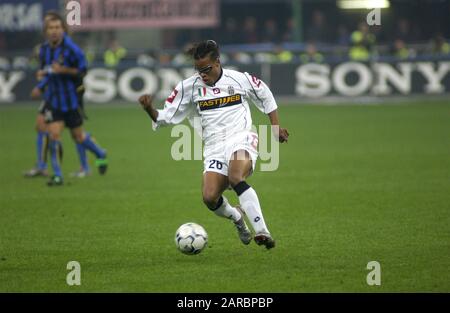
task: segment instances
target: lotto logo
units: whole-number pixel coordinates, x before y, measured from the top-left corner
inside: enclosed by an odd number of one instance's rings
[[[256,86],[257,87],[259,88],[261,84],[261,80],[255,76],[253,75],[252,76],[251,75],[252,79],[253,82]]]
[[[178,93],[178,90],[176,89],[174,89],[170,96],[166,99],[167,102],[172,103],[173,103],[174,100]]]

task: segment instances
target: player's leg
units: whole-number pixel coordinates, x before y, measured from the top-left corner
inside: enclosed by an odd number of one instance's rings
[[[80,165],[80,170],[71,174],[72,177],[76,177],[81,178],[85,177],[90,174],[90,169],[87,158],[86,149],[81,142],[77,142],[73,132],[71,132],[73,138],[75,142],[77,151],[79,157]],[[84,91],[84,87],[85,86],[81,85],[77,87],[77,97],[79,106],[78,110],[79,116],[74,117],[75,126],[81,126],[83,120],[88,119],[84,111],[84,104],[83,97]]]
[[[40,111],[36,118],[35,127],[37,135],[36,140],[36,147],[37,161],[36,166],[25,173],[25,177],[48,176],[47,169],[46,156],[47,152],[48,142],[48,134],[44,116]]]
[[[83,122],[83,118],[79,110],[73,110],[66,113],[65,124],[71,129],[71,134],[75,141],[83,146],[87,150],[95,154],[96,158],[96,165],[98,168],[100,174],[102,175],[106,173],[108,165],[108,162],[106,156],[106,151],[96,143],[93,139],[90,134],[85,132],[82,127]]]
[[[203,203],[212,211],[216,213],[217,215],[237,221],[240,217],[240,214],[235,208],[231,207],[226,199],[222,194],[226,189],[228,185],[228,178],[220,173],[208,171],[203,174],[202,189]]]
[[[82,144],[75,141],[78,157],[79,155],[80,167],[80,171],[74,176],[78,177],[82,177],[86,176],[90,174],[90,169],[88,161],[86,152],[86,148]]]
[[[74,141],[79,159],[80,164],[80,168],[77,172],[71,173],[71,176],[81,178],[85,177],[90,174],[90,169],[87,157],[86,150],[86,149],[81,142],[77,141],[77,133],[72,130],[74,129],[71,129],[71,134],[72,138]]]
[[[76,128],[71,128],[71,132],[72,136],[76,142],[80,144],[87,150],[93,153],[97,157],[96,162],[100,174],[105,174],[107,169],[108,163],[106,156],[106,151],[95,142],[89,133],[86,133],[81,126],[77,126]]]
[[[61,169],[60,162],[62,158],[62,150],[61,135],[64,128],[64,122],[58,119],[54,119],[54,120],[47,124],[49,133],[50,141],[49,148],[50,146],[51,163],[53,171],[53,175],[48,184],[49,186],[62,185],[63,183],[63,177]]]
[[[48,135],[47,126],[45,122],[45,119],[43,114],[38,114],[36,118],[36,123],[37,139],[36,146],[38,161],[38,168],[41,170],[46,170],[47,166],[46,160],[46,156],[48,147],[48,139],[49,141]]]
[[[253,169],[252,159],[249,152],[245,150],[239,150],[234,152],[229,162],[228,177],[230,183],[239,198],[241,206],[247,215],[252,226],[255,232],[255,242],[260,245],[263,244],[269,249],[275,247],[275,242],[271,236],[264,219],[258,197],[254,189],[244,180],[252,173]]]
[[[202,190],[203,200],[206,206],[217,215],[232,220],[237,228],[240,239],[244,244],[249,244],[251,240],[251,233],[245,223],[243,214],[241,210],[230,205],[223,193],[227,188],[229,184],[228,179],[225,175],[216,172],[206,171],[203,176],[203,183]]]

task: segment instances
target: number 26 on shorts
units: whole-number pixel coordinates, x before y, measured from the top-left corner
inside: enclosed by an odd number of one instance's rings
[[[221,170],[223,167],[223,163],[219,161],[215,160],[211,160],[210,159],[209,164],[208,168],[210,169],[214,169],[215,168],[219,170]]]

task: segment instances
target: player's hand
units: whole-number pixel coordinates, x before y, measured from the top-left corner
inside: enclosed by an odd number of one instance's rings
[[[153,100],[153,96],[149,94],[145,94],[138,98],[140,99],[138,100],[142,107],[145,111],[150,112],[153,107],[153,103],[152,105]]]
[[[280,128],[279,139],[279,140],[281,143],[286,142],[288,142],[288,139],[289,135],[288,130],[284,128]]]
[[[61,64],[55,62],[55,63],[52,64],[51,69],[54,74],[62,74],[64,71],[64,67],[60,65]]]
[[[31,98],[35,100],[40,99],[41,95],[42,95],[42,91],[37,87],[33,88],[33,89],[31,93]]]
[[[36,74],[36,79],[39,81],[43,79],[45,77],[46,73],[44,70],[38,70]]]

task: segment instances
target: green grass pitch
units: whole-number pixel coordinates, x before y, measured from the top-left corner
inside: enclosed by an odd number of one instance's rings
[[[88,106],[89,119],[85,126],[109,152],[110,168],[105,178],[95,173],[87,179],[70,179],[68,173],[78,168],[75,147],[66,130],[63,141],[65,154],[63,170],[66,175],[66,186],[48,189],[44,179],[24,179],[21,174],[35,162],[33,129],[36,106],[0,106],[0,292],[7,292],[139,292],[381,292],[450,291],[450,105],[443,100],[425,103],[369,105],[319,106],[311,105],[279,107],[282,125],[290,130],[290,143],[280,146],[281,162],[277,172],[256,172],[248,181],[258,193],[266,221],[278,245],[270,252],[254,244],[242,246],[231,222],[213,215],[201,202],[202,161],[173,161],[170,156],[171,145],[176,139],[170,137],[170,128],[153,133],[148,116],[137,106]],[[190,221],[203,225],[209,234],[209,245],[200,255],[186,256],[177,251],[174,242],[174,232],[181,224]],[[81,264],[81,286],[66,285],[67,263],[73,259]],[[366,281],[368,261],[378,261],[381,266],[381,286],[368,286]],[[254,124],[267,123],[267,118],[258,111],[253,111]],[[228,190],[226,196],[236,205],[237,197]]]

